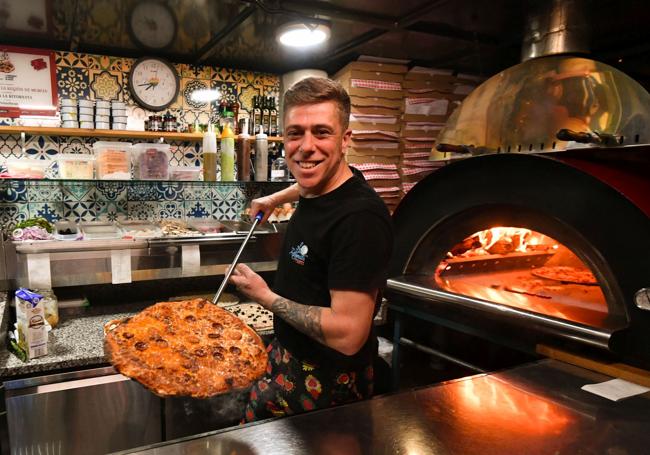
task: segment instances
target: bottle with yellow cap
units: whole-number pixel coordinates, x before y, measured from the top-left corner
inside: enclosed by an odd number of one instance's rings
[[[235,136],[233,131],[229,124],[225,122],[221,135],[220,143],[221,147],[221,181],[235,181],[235,147],[234,142]]]

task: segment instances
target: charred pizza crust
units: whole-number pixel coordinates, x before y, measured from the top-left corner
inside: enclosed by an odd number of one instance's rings
[[[531,270],[532,275],[542,278],[568,283],[587,285],[597,285],[598,283],[596,278],[589,270],[583,269],[578,269],[574,267],[566,266],[547,266]]]
[[[108,359],[120,373],[139,382],[159,396],[186,396],[204,398],[234,390],[247,388],[266,371],[267,355],[262,340],[252,329],[234,315],[203,299],[158,303],[123,321],[111,321],[106,325],[105,352]]]

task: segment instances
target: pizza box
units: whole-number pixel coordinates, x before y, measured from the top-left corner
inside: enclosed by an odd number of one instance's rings
[[[357,96],[351,93],[349,93],[352,106],[361,107],[376,107],[381,108],[401,110],[403,106],[402,94],[396,99],[391,99],[374,96]]]
[[[85,222],[79,224],[79,228],[83,234],[83,238],[88,240],[99,239],[118,239],[122,237],[122,231],[115,223],[97,221],[99,222]]]
[[[407,73],[408,67],[405,65],[389,63],[373,62],[354,61],[349,63],[338,72],[341,73],[350,70],[366,71],[375,72],[403,74]]]
[[[370,80],[376,80],[388,82],[402,82],[404,78],[403,74],[393,73],[389,73],[381,71],[365,71],[344,69],[335,74],[334,79],[344,85],[348,83],[351,79]]]

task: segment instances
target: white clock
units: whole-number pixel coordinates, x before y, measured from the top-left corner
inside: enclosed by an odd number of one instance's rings
[[[131,37],[138,46],[154,50],[160,50],[166,48],[173,42],[177,32],[177,21],[173,10],[165,4],[159,1],[149,0],[136,2],[129,15],[128,22],[128,30]]]
[[[152,111],[159,111],[164,109],[174,102],[178,96],[180,85],[178,74],[173,66],[168,62],[162,59],[153,57],[145,57],[138,59],[133,65],[129,77],[129,89],[134,100],[139,104],[145,108]]]

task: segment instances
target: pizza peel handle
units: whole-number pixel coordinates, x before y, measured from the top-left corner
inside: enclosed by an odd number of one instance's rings
[[[257,225],[262,219],[265,213],[261,211],[253,218],[253,223],[238,251],[236,254],[234,259],[230,266],[226,271],[224,278],[216,294],[212,301],[213,304],[217,304],[218,301],[234,269],[237,264],[242,253]]]

